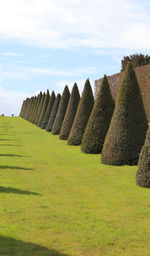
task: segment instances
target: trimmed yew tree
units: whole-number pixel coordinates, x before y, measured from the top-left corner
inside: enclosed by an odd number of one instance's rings
[[[138,164],[138,170],[136,176],[136,180],[137,184],[143,187],[147,187],[150,188],[150,127],[149,127],[146,138],[145,143],[141,151],[141,152]]]
[[[82,140],[85,129],[94,104],[94,99],[92,89],[88,78],[85,83],[85,84],[81,99],[80,100],[75,118],[69,135],[68,140],[68,144],[71,145],[80,145]]]
[[[41,127],[42,125],[43,119],[44,119],[47,108],[50,98],[49,90],[48,89],[43,103],[43,105],[41,111],[41,112],[38,122],[38,126]]]
[[[42,95],[42,97],[38,108],[37,115],[35,121],[36,126],[37,125],[41,114],[42,108],[44,101],[44,100],[46,96],[45,91]]]
[[[43,120],[41,128],[44,129],[46,129],[50,116],[54,102],[55,102],[55,97],[56,99],[55,94],[53,90],[52,93],[50,97],[46,112]]]
[[[52,109],[48,123],[46,129],[46,131],[50,132],[52,130],[53,124],[55,120],[59,105],[60,104],[61,96],[59,93],[56,98]]]
[[[60,133],[61,125],[62,127],[62,122],[63,122],[66,111],[68,104],[70,96],[70,92],[69,91],[68,86],[65,86],[61,99],[57,113],[52,129],[52,134],[56,134],[55,135]]]
[[[39,95],[38,95],[35,109],[33,117],[32,122],[35,123],[35,121],[37,114],[40,103],[40,102],[42,98],[42,93],[41,91]]]
[[[105,140],[104,145],[102,152],[102,163],[112,165],[132,165],[137,164],[139,157],[140,152],[142,147],[144,143],[147,126],[147,122],[142,100],[140,91],[134,70],[130,62],[129,62],[126,68],[120,87],[118,98],[114,112],[107,135]]]
[[[68,138],[73,122],[75,117],[78,105],[80,100],[80,96],[77,84],[75,83],[72,90],[68,105],[67,110],[65,115],[64,120],[62,124],[61,131],[60,129],[60,134],[59,138],[65,140]]]
[[[35,95],[33,98],[30,114],[28,120],[31,122],[35,108],[35,105],[37,98]]]
[[[81,146],[81,151],[87,153],[91,153],[95,154],[96,153],[100,153],[102,150],[104,142],[110,123],[113,114],[114,108],[114,102],[112,98],[107,78],[105,75],[102,83],[95,102],[92,112],[88,121],[82,141]]]

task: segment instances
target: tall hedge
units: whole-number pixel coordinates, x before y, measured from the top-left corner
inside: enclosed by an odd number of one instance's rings
[[[69,135],[68,140],[68,144],[71,145],[80,145],[82,140],[85,129],[94,104],[94,99],[92,89],[88,78],[85,83],[85,84],[81,99],[80,100],[75,118]]]
[[[36,125],[38,125],[38,122],[41,114],[42,108],[44,101],[44,100],[46,96],[45,91],[42,95],[42,97],[38,108],[36,117],[35,122]]]
[[[150,127],[149,127],[146,138],[145,143],[142,149],[139,160],[138,165],[138,170],[136,176],[136,180],[137,184],[143,187],[147,187],[150,188]]]
[[[59,105],[60,104],[61,96],[59,93],[56,98],[51,112],[50,117],[48,121],[47,128],[46,126],[46,131],[50,132],[52,130],[53,124],[55,120]]]
[[[140,152],[143,145],[147,128],[147,122],[142,100],[140,91],[134,70],[130,62],[129,62],[126,68],[122,82],[120,88],[119,95],[114,112],[106,138],[102,152],[102,163],[112,165],[132,165],[137,164]]]
[[[48,89],[43,103],[43,105],[41,111],[41,112],[38,122],[38,126],[41,127],[42,127],[42,123],[44,119],[47,109],[47,108],[50,98],[49,90]]]
[[[88,121],[82,141],[81,146],[81,151],[87,153],[100,153],[102,150],[106,134],[108,130],[113,113],[114,109],[114,102],[112,98],[107,78],[105,75],[102,83],[95,102],[91,115]]]
[[[56,134],[55,135],[60,133],[61,125],[62,127],[62,122],[63,122],[66,111],[68,104],[70,96],[70,92],[69,91],[68,86],[65,86],[61,99],[57,113],[52,129],[52,134]]]
[[[50,97],[46,112],[43,120],[41,128],[44,129],[46,129],[50,116],[54,102],[55,102],[55,97],[56,99],[55,94],[53,90],[52,93]]]
[[[73,122],[75,117],[78,105],[80,100],[80,96],[77,84],[75,83],[72,90],[70,98],[67,109],[62,126],[60,131],[60,135],[59,138],[65,140],[68,138]]]

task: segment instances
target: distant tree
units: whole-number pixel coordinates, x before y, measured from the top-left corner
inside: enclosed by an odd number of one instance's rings
[[[95,102],[92,112],[88,121],[82,141],[81,146],[81,151],[85,153],[101,153],[103,146],[106,134],[108,130],[113,113],[114,109],[114,102],[112,98],[107,78],[105,75],[102,83]]]
[[[59,93],[56,98],[51,112],[48,123],[46,129],[46,131],[50,132],[52,130],[53,124],[55,120],[55,116],[56,117],[59,105],[60,104],[61,96]]]
[[[53,90],[52,93],[50,97],[48,105],[46,111],[42,124],[41,128],[44,129],[46,129],[50,116],[53,106],[53,105],[55,101],[55,97],[56,99],[55,94]]]
[[[139,160],[138,165],[138,170],[136,176],[136,178],[137,184],[143,187],[147,187],[150,188],[150,127],[149,127],[146,138],[145,143],[142,149]]]
[[[89,81],[89,79],[87,79],[85,83],[85,84],[81,99],[80,100],[76,114],[71,130],[68,139],[68,144],[71,145],[80,145],[82,140],[85,129],[89,118],[93,107],[94,101],[93,93],[92,90],[91,85]]]
[[[121,61],[121,71],[124,71],[126,67],[128,62],[130,61],[132,64],[134,68],[140,66],[150,64],[150,56],[141,54],[135,54],[128,56],[124,56],[124,57]]]
[[[60,130],[62,125],[68,104],[70,96],[70,93],[67,85],[66,85],[63,92],[59,106],[55,120],[53,124],[52,130],[52,134],[55,134],[56,135],[60,133]]]
[[[75,117],[76,113],[80,98],[80,96],[77,84],[75,83],[72,90],[68,105],[66,112],[61,129],[59,138],[65,140],[68,138],[73,122]]]
[[[145,113],[141,95],[139,87],[134,70],[131,63],[129,62],[126,68],[120,87],[119,93],[114,112],[107,134],[105,140],[102,152],[102,163],[110,165],[132,165],[137,164],[139,157],[140,152],[142,147],[144,143],[146,132],[148,124]]]

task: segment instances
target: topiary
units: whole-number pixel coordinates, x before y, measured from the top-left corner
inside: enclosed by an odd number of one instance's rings
[[[41,112],[38,122],[38,126],[41,127],[42,125],[43,119],[44,119],[47,108],[50,98],[49,90],[48,89],[43,103],[43,105],[41,111]]]
[[[59,138],[65,140],[68,138],[73,122],[75,117],[76,113],[80,98],[78,87],[76,83],[75,83],[73,87],[72,91],[68,105],[67,109],[63,122],[60,132],[60,134]]]
[[[55,120],[56,115],[57,113],[61,98],[61,96],[59,93],[56,98],[52,109],[48,123],[46,129],[46,131],[50,132],[52,130],[53,124]]]
[[[95,102],[91,115],[88,121],[82,141],[81,146],[81,151],[87,153],[100,153],[102,150],[106,134],[108,130],[113,113],[114,109],[114,102],[112,98],[107,78],[105,75],[102,83]]]
[[[56,134],[55,135],[60,133],[61,126],[64,119],[64,118],[68,104],[70,96],[70,92],[69,91],[68,86],[65,86],[61,99],[57,113],[55,120],[53,124],[52,130],[52,134]]]
[[[45,91],[42,95],[42,97],[37,111],[37,115],[35,121],[36,126],[37,125],[41,114],[43,103],[46,96]]]
[[[137,184],[143,187],[147,187],[150,188],[150,127],[149,127],[146,138],[145,143],[141,151],[141,152],[138,164],[138,170],[136,176],[136,180]]]
[[[94,99],[91,86],[88,78],[85,83],[85,84],[81,99],[80,100],[76,114],[71,130],[68,139],[68,144],[71,145],[80,145],[82,140],[83,135],[88,121],[90,115],[93,107],[94,101]]]
[[[54,102],[55,102],[55,97],[56,99],[55,94],[53,90],[52,93],[50,97],[46,112],[44,117],[43,120],[41,127],[42,129],[46,129],[50,116]]]
[[[139,154],[143,145],[147,128],[147,122],[142,100],[140,91],[134,70],[130,62],[129,62],[126,68],[123,79],[121,84],[119,93],[118,98],[114,112],[106,138],[102,152],[102,163],[112,165],[126,165],[124,164],[130,165],[137,164],[138,158],[139,158]]]

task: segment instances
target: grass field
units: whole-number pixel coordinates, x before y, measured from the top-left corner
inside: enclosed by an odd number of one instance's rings
[[[126,166],[120,167],[100,165],[99,155],[87,155],[80,152],[80,147],[71,146],[67,146],[65,141],[58,140],[58,137],[51,134],[18,117],[0,117],[0,174],[1,172],[0,185],[0,256],[101,256],[150,256],[150,190],[138,187],[135,183],[136,166]]]

